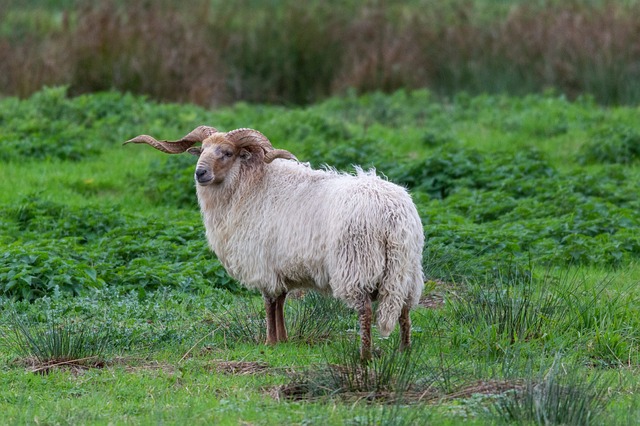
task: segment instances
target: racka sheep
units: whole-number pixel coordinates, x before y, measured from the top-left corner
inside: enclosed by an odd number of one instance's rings
[[[229,274],[247,287],[260,290],[265,300],[268,345],[288,340],[282,311],[287,293],[295,289],[312,289],[331,294],[358,311],[361,337],[360,356],[365,360],[371,357],[372,301],[378,301],[377,322],[381,337],[389,336],[399,319],[401,334],[401,348],[409,347],[411,327],[409,311],[418,302],[424,285],[421,259],[424,237],[421,222],[415,206],[406,190],[375,175],[357,168],[355,174],[340,173],[334,170],[317,170],[298,162],[290,152],[275,148],[262,133],[251,129],[238,129],[225,133],[208,126],[200,126],[178,141],[161,141],[143,134],[126,142],[145,143],[169,154],[189,152],[199,157],[195,172],[197,194],[209,245]]]

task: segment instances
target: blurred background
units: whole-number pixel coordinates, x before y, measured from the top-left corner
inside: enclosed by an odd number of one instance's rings
[[[628,0],[446,0],[368,1],[346,0],[162,0],[158,1],[0,0],[0,95],[26,97],[45,86],[66,85],[72,95],[112,89],[146,95],[161,101],[189,102],[208,107],[240,101],[285,104],[308,104],[343,92],[391,91],[401,88],[429,88],[434,94],[448,96],[456,92],[524,94],[552,90],[571,98],[588,93],[602,104],[637,104],[640,98],[640,1]]]

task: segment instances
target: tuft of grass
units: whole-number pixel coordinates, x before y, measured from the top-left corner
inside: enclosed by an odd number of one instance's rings
[[[600,424],[600,419],[607,407],[609,402],[608,391],[610,383],[600,375],[596,374],[589,376],[563,364],[560,356],[556,356],[553,365],[546,371],[541,372],[539,376],[535,378],[531,377],[521,389],[496,400],[492,408],[496,416],[509,423],[531,423],[541,425],[579,425]]]
[[[549,323],[553,324],[567,313],[561,309],[561,300],[549,292],[537,290],[547,286],[539,286],[531,272],[516,269],[510,272],[501,273],[478,280],[467,280],[468,292],[463,295],[454,295],[450,305],[454,319],[467,328],[467,334],[481,347],[496,355],[504,354],[506,348],[519,343],[546,338]]]
[[[66,366],[79,368],[100,367],[104,365],[106,351],[110,346],[111,341],[109,328],[98,330],[86,327],[82,322],[75,322],[71,320],[56,320],[50,316],[42,326],[34,321],[29,321],[14,313],[10,318],[5,329],[0,329],[0,343],[10,351],[18,354],[25,363],[30,363],[32,371],[45,373],[56,367]]]
[[[349,399],[394,402],[421,399],[422,393],[429,394],[428,389],[436,379],[427,377],[430,371],[422,360],[424,345],[415,341],[410,350],[398,352],[399,339],[397,335],[383,341],[379,349],[371,361],[363,362],[360,358],[358,342],[355,336],[343,335],[338,342],[323,354],[324,360],[321,365],[311,366],[303,372],[294,375],[290,384],[284,386],[280,391],[283,396],[290,399],[310,399],[338,397]]]
[[[237,300],[234,304],[223,309],[213,314],[213,322],[221,331],[225,344],[233,345],[244,342],[259,344],[266,342],[266,322],[264,309],[253,299],[242,298]]]
[[[350,326],[355,326],[355,313],[340,300],[322,295],[316,292],[308,292],[300,299],[288,301],[285,311],[285,321],[287,325],[289,339],[296,342],[304,342],[310,344],[319,343],[332,339],[338,333],[345,330]]]
[[[334,337],[336,333],[347,328],[351,319],[353,319],[353,311],[348,308],[340,300],[321,295],[315,292],[308,292],[302,298],[289,297],[285,305],[285,321],[287,328],[289,341],[310,344],[314,344],[326,341]],[[253,342],[257,344],[265,343],[266,337],[266,323],[263,305],[255,299],[239,299],[234,305],[214,315],[215,323],[219,325],[226,343]]]

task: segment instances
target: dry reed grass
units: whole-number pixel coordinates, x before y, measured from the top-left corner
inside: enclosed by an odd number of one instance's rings
[[[352,88],[362,91],[425,87],[446,95],[459,91],[525,93],[554,88],[572,97],[588,91],[603,103],[636,103],[640,98],[640,2],[605,1],[599,2],[518,2],[490,13],[473,1],[427,2],[298,2],[293,0],[259,3],[248,0],[236,2],[194,1],[186,5],[170,1],[149,3],[108,0],[104,2],[79,1],[76,8],[67,10],[44,30],[16,24],[15,6],[0,6],[0,94],[27,96],[45,85],[70,85],[73,94],[113,89],[147,94],[156,99],[193,103],[209,106],[241,101],[306,104]]]

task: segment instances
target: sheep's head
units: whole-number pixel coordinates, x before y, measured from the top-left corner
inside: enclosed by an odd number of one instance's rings
[[[226,133],[217,131],[214,127],[200,126],[178,141],[160,141],[148,135],[141,135],[124,143],[146,143],[165,153],[174,154],[188,152],[199,157],[195,173],[195,178],[199,185],[203,186],[223,182],[230,171],[245,164],[249,165],[253,163],[271,163],[275,158],[296,159],[292,154],[285,150],[274,149],[269,140],[261,133],[253,129],[241,128]],[[199,142],[202,146],[194,146]]]

